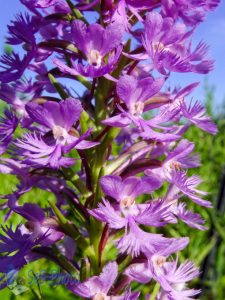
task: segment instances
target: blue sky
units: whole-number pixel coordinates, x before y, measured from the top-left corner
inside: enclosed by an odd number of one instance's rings
[[[216,91],[215,90],[216,106],[219,107],[225,100],[225,31],[225,1],[222,0],[220,6],[213,12],[209,14],[205,21],[200,25],[198,27],[194,35],[194,44],[201,40],[203,40],[210,45],[210,55],[215,61],[215,66],[214,70],[207,76],[209,84],[215,85]],[[11,0],[7,1],[1,1],[0,22],[0,43],[1,51],[2,53],[4,38],[7,32],[7,25],[17,12],[24,11],[24,7],[20,4],[19,0]],[[200,81],[201,83],[194,93],[194,98],[204,102],[204,95],[203,88],[205,76],[196,74],[176,74],[174,73],[171,78],[169,82],[172,86],[177,85],[183,86],[192,82]]]

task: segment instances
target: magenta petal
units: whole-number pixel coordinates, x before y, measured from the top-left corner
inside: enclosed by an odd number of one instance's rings
[[[123,36],[124,32],[123,28],[120,23],[116,22],[106,27],[106,29],[99,24],[92,24],[87,26],[81,21],[77,20],[72,23],[72,29],[73,39],[77,47],[87,55],[92,49],[96,50],[100,52],[102,56],[104,56],[118,46],[122,41]]]
[[[45,216],[44,212],[37,204],[31,203],[26,203],[22,206],[15,206],[10,208],[15,212],[19,214],[25,218],[29,221],[36,221],[41,222],[44,220]]]
[[[149,204],[144,205],[147,207],[141,212],[141,213],[134,217],[134,218],[137,223],[149,226],[153,226],[158,227],[166,225],[168,223],[164,221],[168,217],[169,213],[169,207],[165,206],[163,202],[164,201],[156,201],[158,202],[153,201]]]
[[[204,200],[197,194],[203,195],[207,194],[206,193],[196,189],[196,186],[200,184],[203,181],[197,176],[186,177],[186,172],[178,171],[174,171],[173,170],[171,179],[168,180],[175,185],[183,194],[187,196],[193,201],[198,204],[202,206],[208,207],[212,207],[212,205],[209,201],[205,200]]]
[[[101,187],[104,193],[109,196],[117,200],[118,201],[120,200],[120,196],[121,192],[123,189],[123,185],[122,180],[120,176],[110,175],[109,175],[102,177],[100,180]]]
[[[61,145],[56,145],[55,149],[54,150],[51,155],[50,159],[50,163],[49,161],[51,167],[54,168],[58,168],[59,166],[59,161],[62,155],[62,150]]]
[[[102,291],[107,294],[109,290],[112,286],[117,276],[118,272],[118,267],[116,262],[109,262],[103,269],[101,274],[99,276],[99,280],[101,281],[102,285]]]
[[[102,204],[101,202],[96,209],[89,210],[89,213],[93,216],[100,221],[108,224],[110,228],[116,229],[120,229],[125,227],[127,223],[127,221],[126,219],[121,217],[120,214],[120,212],[115,211],[115,209],[111,206],[109,202],[105,200],[104,199]]]
[[[78,146],[78,150],[79,148],[80,143],[84,141],[87,137],[89,137],[92,131],[92,130],[90,127],[85,133],[78,138],[74,138],[74,140],[70,143],[67,145],[62,146],[63,150],[63,153],[67,153]],[[93,144],[92,145],[93,147]]]
[[[159,247],[158,252],[159,254],[164,256],[166,257],[172,254],[180,251],[184,249],[189,243],[189,238],[187,237],[183,237],[185,238],[173,238],[167,239],[168,243],[167,247]]]
[[[137,102],[144,102],[154,95],[159,92],[164,82],[164,78],[160,78],[155,80],[154,81],[152,77],[147,77],[142,79],[138,79],[132,76],[128,75],[123,75],[119,80],[117,84],[117,93],[120,98],[127,106],[130,110],[132,104],[136,103]]]
[[[138,281],[136,282],[146,283],[150,282],[152,278],[152,274],[151,270],[148,265],[147,262],[146,263],[142,263],[132,264],[125,270],[124,274],[128,276],[133,280]]]
[[[67,286],[76,294],[83,297],[87,297],[89,298],[93,297],[96,293],[103,293],[107,294],[109,290],[113,284],[117,276],[118,271],[118,267],[116,262],[109,262],[103,269],[102,273],[98,276],[94,276],[88,279],[82,283],[77,284],[76,286],[71,285]]]
[[[157,189],[162,185],[162,181],[160,179],[153,176],[149,177],[140,178],[132,176],[127,178],[123,181],[124,185],[123,191],[121,194],[121,198],[123,194],[134,198],[142,194],[148,194],[152,192],[156,189]]]
[[[179,135],[170,133],[157,132],[153,130],[148,126],[145,126],[144,130],[141,134],[141,135],[143,138],[148,140],[151,139],[161,142],[170,142],[178,140],[180,137]]]
[[[26,106],[27,111],[34,121],[38,123],[46,126],[52,129],[55,126],[60,126],[68,131],[69,131],[74,123],[79,119],[82,109],[80,101],[72,98],[69,98],[65,100],[58,103],[57,102],[49,101],[43,104],[44,105],[39,105],[33,102],[28,103]]]
[[[191,108],[191,104],[188,108],[184,102],[182,106],[182,111],[185,118],[187,118],[191,122],[203,130],[212,134],[216,134],[217,132],[217,128],[216,124],[214,124],[210,117],[206,114],[206,111],[204,107],[198,102],[196,102]]]
[[[125,235],[118,241],[117,246],[120,252],[122,253],[126,253],[132,255],[133,257],[137,257],[141,253],[146,254],[144,255],[149,256],[158,251],[156,250],[160,247],[166,248],[165,247],[168,242],[168,239],[164,238],[162,235],[158,234],[154,234],[145,232],[138,227],[135,222],[131,217],[129,220],[129,232],[125,233]]]
[[[186,207],[184,203],[180,203],[177,208],[176,213],[177,217],[180,219],[189,226],[193,228],[196,228],[200,230],[207,230],[207,227],[203,226],[203,225],[205,222],[205,220],[198,214],[191,211],[186,210]]]
[[[51,114],[54,121],[54,125],[58,125],[64,128],[68,131],[71,129],[72,125],[76,123],[79,119],[82,111],[82,106],[80,101],[76,99],[72,98],[67,98],[67,99],[58,103],[57,102],[49,101],[44,104],[44,106]]]
[[[150,193],[161,186],[162,182],[161,180],[153,176],[149,177],[140,178],[133,176],[129,177],[122,181],[121,177],[113,175],[109,175],[101,178],[101,186],[105,194],[110,196],[118,201],[125,199],[126,197],[130,197],[135,199],[138,196],[142,194],[146,194]]]
[[[131,124],[131,120],[128,118],[127,117],[127,116],[122,113],[120,114],[119,114],[115,116],[108,118],[102,121],[103,124],[110,126],[122,128],[127,126]]]
[[[88,149],[96,146],[99,145],[99,142],[94,142],[86,140],[83,140],[76,145],[76,149],[82,150],[84,149]]]
[[[57,59],[53,59],[53,61],[52,61],[54,65],[56,65],[62,73],[67,73],[71,75],[76,76],[80,74],[74,69],[69,67],[64,63]]]
[[[26,110],[31,118],[36,122],[45,126],[49,128],[52,128],[54,125],[54,120],[51,114],[51,111],[49,111],[43,106],[36,104],[38,103],[33,102],[29,102],[26,106]]]

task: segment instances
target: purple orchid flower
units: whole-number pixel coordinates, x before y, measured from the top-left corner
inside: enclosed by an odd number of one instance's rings
[[[5,119],[4,117],[0,117],[0,155],[2,155],[7,149],[12,140],[14,133],[19,123],[19,121],[15,114],[12,112],[8,110],[6,110],[5,113]]]
[[[36,0],[38,1],[32,0],[20,0],[20,2],[24,5],[30,10],[33,12],[37,12],[36,8],[42,8],[40,9],[48,8],[54,5],[61,0]]]
[[[190,227],[195,228],[199,230],[207,230],[207,227],[203,225],[205,221],[201,216],[200,214],[196,213],[195,213],[191,210],[187,210],[186,208],[186,204],[182,202],[178,201],[177,196],[176,197],[175,195],[173,200],[170,196],[168,198],[168,196],[163,199],[163,200],[158,199],[154,201],[156,202],[160,202],[161,200],[162,205],[161,209],[164,210],[165,208],[166,212],[164,216],[164,222],[167,223],[177,223],[177,219],[178,219],[185,223]]]
[[[26,43],[26,44],[31,46],[35,45],[35,38],[34,34],[38,31],[38,28],[35,28],[35,20],[31,16],[26,13],[25,14],[25,15],[20,14],[16,16],[16,20],[11,22],[13,23],[12,24],[7,26],[9,27],[8,28],[10,35],[7,39],[7,43],[14,45],[17,45],[22,43]]]
[[[22,206],[16,205],[13,201],[9,201],[8,204],[10,209],[14,212],[18,214],[28,220],[25,226],[21,227],[22,233],[31,235],[31,237],[35,239],[41,237],[46,236],[41,243],[44,246],[50,246],[64,237],[64,235],[59,229],[57,223],[54,218],[48,217],[46,219],[44,211],[36,204],[26,203]]]
[[[42,90],[46,90],[47,92],[52,94],[55,93],[55,90],[50,81],[48,77],[48,70],[46,64],[43,63],[43,61],[41,61],[34,64],[30,64],[29,66],[29,70],[34,71],[32,72],[36,73],[36,81],[37,79],[39,83],[42,87]]]
[[[33,102],[27,104],[26,109],[28,113],[34,120],[36,122],[48,128],[52,129],[52,131],[57,131],[56,125],[61,128],[61,131],[65,130],[68,133],[71,129],[74,123],[78,121],[82,111],[82,107],[80,101],[72,98],[69,98],[64,101],[59,102],[59,103],[51,101],[46,102],[42,105],[39,105]]]
[[[188,1],[189,0],[184,0],[181,2],[177,0],[163,0],[162,3],[162,11],[163,15],[170,17],[171,17],[175,20],[179,17],[188,25],[192,26],[196,26],[199,23],[203,21],[206,15],[209,11],[213,10],[219,5],[220,1],[221,0],[209,0],[198,2],[194,0]]]
[[[22,102],[18,96],[15,90],[15,87],[8,84],[6,84],[2,83],[0,87],[0,96],[1,100],[2,100],[11,105],[15,111],[15,108],[22,106]]]
[[[22,233],[21,228],[21,226],[20,226],[15,229],[15,233],[10,227],[5,227],[7,228],[2,227],[3,233],[6,235],[0,234],[0,251],[1,253],[5,252],[8,254],[12,253],[20,248],[23,244],[23,243],[27,241],[27,239],[28,235]]]
[[[67,157],[62,157],[62,154],[67,153],[74,148],[79,149],[88,149],[98,144],[96,143],[87,141],[84,139],[90,135],[90,130],[80,137],[74,137],[72,127],[79,119],[82,109],[80,102],[77,100],[69,97],[68,99],[59,103],[49,101],[41,106],[34,103],[30,103],[25,107],[32,120],[51,130],[52,136],[48,137],[44,137],[40,134],[37,133],[24,135],[23,139],[16,142],[16,146],[22,149],[22,154],[27,157],[29,162],[41,165],[48,165],[54,168],[58,168],[61,166],[68,166],[74,164],[74,160]]]
[[[122,127],[128,126],[132,123],[138,123],[139,119],[145,110],[145,105],[148,100],[153,96],[159,92],[163,85],[165,79],[161,78],[155,80],[151,77],[147,77],[139,80],[133,76],[127,75],[123,75],[119,80],[117,84],[117,93],[120,99],[125,103],[128,113],[126,111],[122,111],[119,115],[110,118],[103,121],[103,123],[111,126]]]
[[[153,279],[159,282],[161,286],[161,290],[160,291],[157,299],[161,299],[178,300],[183,299],[187,300],[196,295],[201,292],[198,290],[191,290],[186,287],[186,283],[190,281],[199,276],[199,272],[192,262],[187,261],[183,263],[178,267],[177,265],[177,261],[170,261],[166,262],[165,257],[155,256],[152,260],[152,266],[150,266],[148,261],[142,263],[132,264],[125,270],[125,274],[133,280],[143,283],[147,283]]]
[[[108,224],[111,229],[119,229],[124,228],[129,231],[118,241],[117,246],[122,253],[126,251],[134,256],[138,256],[141,252],[149,256],[158,247],[163,244],[172,243],[172,239],[167,239],[158,234],[146,233],[137,226],[136,223],[149,226],[156,226],[156,227],[165,225],[164,220],[168,215],[167,214],[168,207],[163,206],[163,202],[152,202],[149,204],[135,204],[135,198],[141,194],[148,193],[161,186],[161,181],[155,178],[143,178],[129,177],[122,181],[120,177],[111,175],[102,177],[101,182],[101,186],[105,194],[115,199],[119,202],[119,208],[116,204],[115,208],[106,200],[99,204],[98,208],[90,211],[93,216],[99,220]]]
[[[193,72],[206,74],[213,69],[213,61],[206,58],[208,47],[204,43],[200,42],[192,53],[190,47],[186,47],[186,40],[192,32],[187,32],[185,25],[181,23],[176,23],[170,18],[163,18],[158,12],[151,12],[146,16],[145,25],[145,29],[143,37],[143,45],[148,55],[151,59],[156,69],[161,73],[165,75],[168,74],[166,70],[178,72]],[[141,58],[146,59],[147,58],[145,54]]]
[[[178,112],[176,111],[172,110],[171,114],[162,114],[155,118],[149,121],[143,119],[142,115],[147,109],[148,100],[159,92],[164,82],[164,78],[160,78],[155,80],[151,77],[141,78],[143,79],[138,79],[132,76],[124,75],[120,79],[117,84],[117,93],[120,98],[125,104],[128,111],[124,110],[119,106],[121,113],[115,116],[109,118],[101,122],[110,126],[121,127],[125,127],[133,124],[137,127],[140,132],[140,135],[146,139],[153,139],[159,141],[177,140],[179,136],[175,134],[164,132],[158,132],[153,130],[152,128],[159,128],[168,131],[170,128],[159,126],[159,124],[167,122]]]
[[[40,166],[49,166],[52,168],[68,167],[74,164],[74,159],[67,157],[63,157],[62,155],[67,153],[71,150],[70,148],[67,152],[67,148],[63,148],[60,144],[49,145],[43,140],[41,135],[37,136],[39,135],[35,134],[28,134],[24,135],[22,140],[15,141],[16,146],[21,149],[20,154],[26,159],[26,163],[31,165]]]
[[[154,253],[159,253],[160,249],[168,249],[169,252],[170,247],[177,250],[171,252],[179,251],[186,247],[189,242],[189,238],[180,238],[176,239],[170,238],[166,238],[160,234],[154,234],[141,230],[136,224],[134,220],[131,217],[129,220],[129,229],[126,233],[117,243],[117,247],[121,253],[125,253],[130,254],[134,257],[136,257],[142,254],[147,258],[151,258]]]
[[[2,83],[0,87],[0,98],[8,104],[9,104],[12,109],[16,114],[19,119],[20,123],[22,127],[28,128],[32,121],[29,117],[26,111],[25,106],[32,98],[36,98],[40,97],[42,90],[43,86],[36,82],[34,83],[33,84],[31,80],[24,79],[19,81],[17,81],[16,84],[6,84]],[[20,96],[23,95],[22,97]]]
[[[132,30],[131,29],[130,18],[131,20],[130,13],[135,16],[138,20],[142,22],[144,20],[139,12],[145,10],[151,10],[159,5],[156,4],[158,3],[150,2],[147,0],[120,0],[117,5],[115,10],[114,8],[115,4],[111,1],[112,2],[108,4],[106,8],[107,12],[106,15],[111,15],[110,20],[115,21],[122,21],[125,29],[128,31]]]
[[[63,179],[57,177],[51,176],[44,174],[43,170],[38,172],[32,172],[30,165],[12,159],[6,158],[2,158],[0,164],[0,172],[4,174],[11,174],[16,176],[20,183],[17,185],[17,189],[14,193],[9,195],[1,196],[1,198],[8,199],[8,201],[13,201],[10,203],[17,203],[18,198],[25,194],[26,192],[30,191],[32,187],[36,187],[54,194],[55,198],[56,196],[58,206],[59,206],[65,203],[65,194],[67,194],[74,198],[74,195],[67,185]],[[7,203],[2,207],[9,208],[9,204]],[[9,217],[11,211],[8,212],[5,219]]]
[[[198,102],[195,102],[195,103],[192,107],[190,103],[189,107],[188,108],[184,101],[181,106],[182,112],[184,117],[190,121],[192,123],[203,130],[210,133],[215,135],[217,132],[217,127],[216,125],[211,119],[207,114],[206,116],[206,111],[204,107]]]
[[[134,204],[135,200],[139,195],[143,194],[147,194],[152,192],[160,187],[162,182],[158,178],[153,176],[148,178],[129,177],[123,180],[120,176],[109,175],[101,178],[100,182],[103,192],[107,195],[118,201],[122,206],[126,206],[126,202],[129,206],[130,205]]]
[[[186,169],[190,168],[194,168],[200,166],[200,164],[199,159],[200,161],[199,155],[196,155],[191,152],[194,150],[195,145],[187,140],[183,139],[179,143],[173,150],[168,153],[167,157],[164,162],[165,166],[167,169],[167,165],[171,167],[180,168],[186,168]]]
[[[12,54],[8,55],[9,54],[4,54],[0,59],[1,67],[6,70],[4,70],[0,72],[0,80],[2,83],[6,83],[14,81],[21,78],[26,68],[27,68],[34,56],[34,53],[35,52],[31,51],[24,55],[23,59],[21,59],[17,53],[13,52]]]
[[[191,262],[187,261],[183,263],[178,267],[177,266],[177,260],[172,262],[165,266],[166,272],[166,274],[165,278],[168,283],[172,288],[172,289],[169,293],[169,298],[172,299],[177,300],[182,298],[183,299],[193,299],[189,297],[193,297],[195,296],[201,292],[200,290],[189,289],[186,287],[186,283],[190,281],[199,276],[199,271],[197,267]]]
[[[24,175],[27,174],[29,168],[30,167],[20,161],[17,161],[13,159],[9,158],[1,158],[0,165],[0,172],[4,174],[12,174],[18,176],[18,178],[28,177]]]
[[[72,61],[72,68],[67,66],[58,59],[54,59],[53,61],[63,73],[67,73],[71,75],[80,75],[88,77],[100,77],[105,75],[113,71],[122,51],[122,47],[121,45],[124,32],[123,28],[124,27],[117,23],[110,24],[105,28],[98,24],[94,24],[87,26],[81,21],[74,21],[72,27],[72,32],[73,40],[77,48],[85,55],[86,59],[86,64],[81,63]],[[105,55],[109,55],[106,63],[105,61]]]
[[[21,60],[18,53],[13,52],[10,54],[5,54],[1,57],[0,61],[4,70],[0,74],[0,81],[4,83],[15,81],[21,78],[24,72],[28,67],[30,63],[36,55],[38,50],[36,44],[35,34],[39,28],[36,28],[35,19],[30,17],[27,13],[24,17],[21,13],[20,15],[17,15],[16,20],[12,22],[12,24],[8,26],[8,28],[10,35],[8,38],[7,42],[14,45],[23,44],[27,47],[24,48],[28,51]]]
[[[205,222],[205,221],[199,214],[195,213],[194,213],[190,210],[186,210],[186,206],[184,203],[180,203],[173,207],[173,214],[174,214],[181,220],[189,226],[200,230],[207,230],[207,227],[203,225]]]
[[[207,193],[197,189],[196,186],[198,186],[202,181],[199,176],[194,175],[190,177],[187,177],[185,171],[178,171],[174,172],[173,170],[172,175],[170,181],[172,185],[169,192],[167,196],[169,198],[179,198],[183,196],[184,195],[191,199],[194,202],[201,206],[210,207],[212,207],[212,205],[209,201],[205,200],[204,200],[198,195],[207,195]]]
[[[169,207],[171,214],[167,221],[170,222],[176,222],[175,216],[180,219],[184,222],[191,227],[197,228],[201,230],[205,230],[207,228],[202,225],[204,222],[200,215],[187,210],[185,204],[177,201],[184,195],[188,196],[195,202],[200,205],[211,207],[211,203],[200,198],[197,194],[205,195],[206,193],[200,191],[195,189],[195,186],[201,182],[199,178],[194,176],[189,178],[186,176],[186,172],[181,170],[183,168],[187,169],[199,166],[199,157],[190,153],[194,148],[194,144],[186,140],[182,140],[172,151],[167,154],[167,157],[161,166],[157,168],[151,170],[149,169],[145,171],[145,174],[151,176],[158,173],[162,180],[165,180],[171,184],[170,188],[164,200],[166,205],[171,204]]]
[[[118,205],[112,206],[108,201],[104,200],[102,201],[104,202],[99,204],[98,208],[91,210],[89,213],[99,220],[108,224],[110,228],[115,229],[128,228],[132,221],[136,223],[148,226],[153,226],[158,227],[163,226],[167,223],[164,221],[168,215],[168,207],[164,206],[162,201],[154,202],[149,203],[151,204],[136,204],[130,202],[135,200],[130,198],[122,199],[122,203],[118,209]]]
[[[166,214],[166,208],[162,208],[162,203],[138,204],[135,203],[135,200],[139,195],[153,192],[153,191],[161,186],[161,181],[154,177],[150,178],[145,178],[129,177],[123,180],[118,176],[109,175],[101,178],[101,186],[104,193],[112,198],[116,200],[116,204],[113,206],[107,201],[103,199],[103,203],[100,203],[98,208],[90,211],[93,216],[103,222],[108,223],[110,227],[116,229],[120,229],[128,226],[131,218],[136,222],[140,224],[144,224],[150,226],[160,226],[164,225],[163,219]]]
[[[57,0],[36,0],[38,1],[30,0],[22,0],[22,2],[27,3],[25,2],[29,3],[30,2],[34,7],[39,8],[47,8],[51,6],[53,6],[58,3],[60,2]]]
[[[110,289],[113,285],[118,273],[118,267],[116,262],[109,262],[103,269],[102,273],[98,276],[94,276],[83,282],[78,284],[75,286],[69,286],[69,289],[79,296],[95,300],[136,300],[140,294],[136,292],[132,293],[128,293],[131,295],[127,296],[126,294],[119,296],[113,296],[109,295]]]
[[[46,59],[52,52],[47,49],[40,47],[36,44],[36,39],[35,34],[41,29],[38,27],[42,27],[42,23],[41,20],[37,20],[37,18],[33,17],[32,17],[26,13],[24,14],[26,15],[21,14],[16,16],[16,20],[11,22],[13,23],[12,24],[8,26],[9,34],[8,38],[7,39],[7,43],[14,45],[17,45],[22,44],[24,49],[28,51],[28,53],[32,54],[34,59],[35,59],[35,63]],[[27,65],[27,68],[29,68],[29,65]],[[32,60],[32,55],[31,58]]]
[[[5,234],[6,235],[0,234],[0,252],[8,254],[0,257],[0,273],[7,273],[9,266],[13,266],[14,270],[18,270],[28,263],[32,248],[41,243],[43,236],[39,238],[35,239],[31,238],[29,234],[22,234],[21,226],[17,226],[14,232],[10,227],[2,228]],[[10,254],[15,253],[12,255]]]
[[[200,166],[199,157],[199,156],[192,153],[193,149],[194,149],[195,145],[187,140],[183,139],[179,143],[174,149],[168,152],[167,152],[165,148],[164,150],[167,155],[166,159],[163,162],[160,167],[152,169],[152,170],[149,169],[145,171],[145,174],[148,175],[156,174],[162,178],[162,180],[166,180],[168,181],[171,176],[172,172],[175,172],[176,170],[194,168]]]

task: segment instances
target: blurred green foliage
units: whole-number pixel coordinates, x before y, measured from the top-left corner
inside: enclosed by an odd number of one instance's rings
[[[180,222],[178,224],[169,226],[165,229],[165,234],[176,237],[183,236],[190,236],[190,244],[185,251],[181,252],[181,260],[190,259],[202,268],[206,274],[204,280],[200,279],[193,283],[203,289],[201,300],[208,300],[212,299],[225,300],[225,215],[223,211],[218,211],[215,209],[207,209],[199,207],[187,199],[188,207],[201,214],[205,220],[209,230],[203,231],[192,229]],[[195,142],[196,146],[195,151],[201,155],[202,166],[190,172],[200,175],[204,181],[201,185],[201,188],[209,193],[207,197],[216,207],[221,173],[225,164],[225,121],[224,114],[222,109],[215,113],[214,105],[213,88],[208,86],[205,88],[206,94],[206,105],[208,113],[214,115],[214,119],[218,126],[218,135],[212,136],[194,127],[190,128],[185,137],[189,140]],[[42,271],[51,273],[56,271],[56,265],[48,260],[43,259],[26,266],[19,275],[18,286],[11,286],[0,291],[0,298],[6,300],[24,300],[47,299],[61,300],[80,299],[68,291],[60,285],[53,286],[48,282],[44,283],[33,280],[33,284],[28,284],[31,272],[38,274]],[[48,193],[35,188],[20,199],[20,203],[29,202],[37,203],[44,207],[52,196]],[[17,180],[14,176],[0,174],[0,194],[6,194],[11,192],[16,188]],[[17,215],[6,222],[15,226],[15,225],[23,221]],[[4,210],[0,214],[1,224],[4,224]],[[207,256],[210,256],[209,264],[203,264]],[[148,292],[149,288],[145,286],[144,289]]]

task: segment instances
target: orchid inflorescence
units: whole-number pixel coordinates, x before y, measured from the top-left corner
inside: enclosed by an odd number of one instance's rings
[[[79,274],[79,283],[65,285],[76,296],[98,300],[114,299],[135,300],[145,296],[149,299],[165,300],[192,299],[201,292],[196,289],[189,289],[186,283],[199,276],[199,270],[191,261],[179,261],[178,252],[188,246],[189,238],[165,236],[163,228],[167,225],[172,226],[180,220],[195,230],[205,230],[203,217],[189,208],[190,200],[203,207],[211,207],[211,203],[203,198],[207,193],[197,189],[202,180],[197,176],[188,174],[188,169],[198,167],[200,163],[199,156],[193,153],[194,143],[182,138],[192,124],[213,135],[218,131],[200,102],[187,99],[199,83],[193,83],[183,88],[168,88],[167,81],[172,72],[207,74],[213,67],[213,61],[207,57],[208,46],[202,41],[193,48],[191,41],[194,30],[207,14],[219,4],[219,0],[117,0],[74,1],[70,0],[20,0],[30,13],[18,14],[8,27],[7,44],[21,48],[19,53],[13,52],[1,56],[0,87],[0,98],[9,105],[0,120],[0,172],[15,175],[19,181],[16,190],[10,194],[1,196],[2,201],[1,208],[5,213],[5,221],[16,213],[25,221],[14,228],[3,226],[0,238],[0,272],[5,274],[11,264],[17,272],[31,262],[44,258],[51,259],[66,272]],[[28,203],[21,204],[20,197],[36,188],[50,192],[56,201],[43,199],[44,207],[37,205],[34,198]],[[141,294],[143,284],[150,287],[146,295]],[[2,280],[1,289],[8,284]]]

